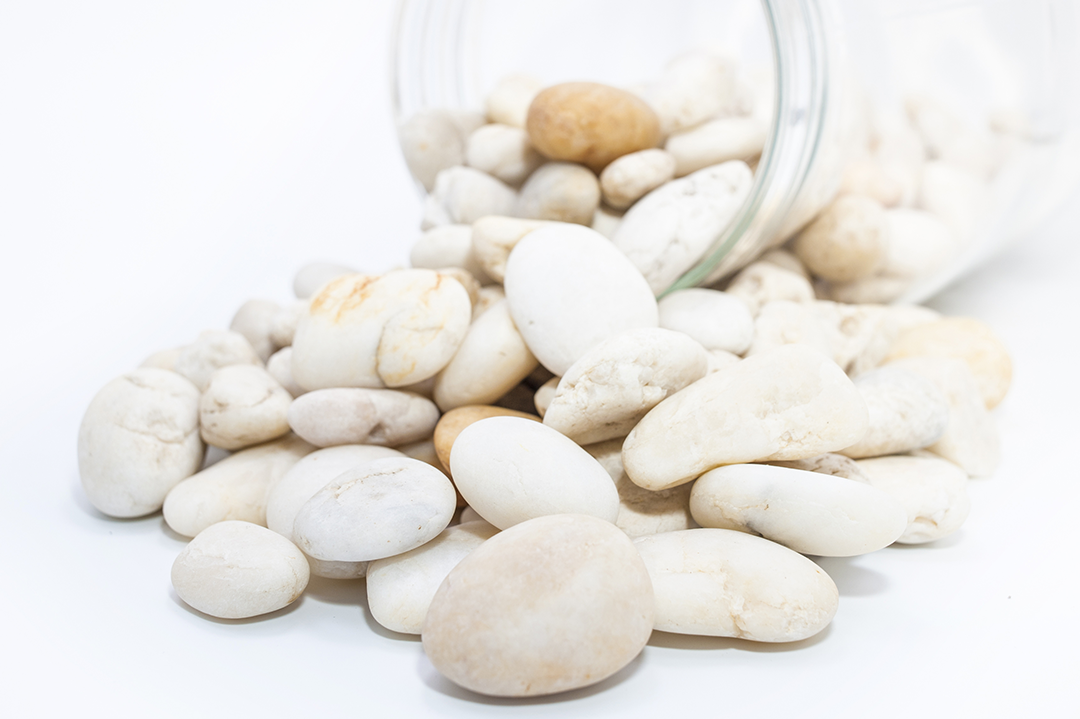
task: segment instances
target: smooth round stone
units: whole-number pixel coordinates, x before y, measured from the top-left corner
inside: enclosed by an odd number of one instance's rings
[[[372,444],[392,446],[418,441],[430,437],[439,418],[439,411],[433,402],[417,394],[403,391],[354,388],[333,388],[309,392],[294,400],[288,411],[288,422],[295,432],[316,446],[323,447],[345,444]]]
[[[753,182],[752,172],[744,162],[734,161],[705,168],[683,178],[665,183],[642,198],[626,212],[611,242],[631,260],[645,278],[654,294],[660,294],[701,259],[731,222],[747,197]]]
[[[768,262],[759,261],[749,265],[738,273],[727,286],[726,292],[744,301],[752,314],[756,316],[766,303],[778,300],[788,300],[798,302],[813,302],[815,298],[814,288],[803,275]]]
[[[628,478],[623,469],[621,458],[622,438],[584,446],[583,448],[602,465],[614,482],[619,496],[619,512],[614,524],[624,531],[631,538],[698,527],[691,514],[689,502],[693,483],[684,484],[667,490],[651,491],[637,486]]]
[[[440,585],[453,568],[486,540],[498,533],[498,529],[484,521],[480,520],[447,527],[438,537],[419,547],[403,554],[374,561],[369,565],[366,586],[368,606],[373,618],[382,626],[396,632],[419,635],[430,604]]]
[[[233,317],[229,326],[229,330],[243,335],[256,351],[261,361],[265,363],[278,347],[271,336],[274,320],[283,308],[276,302],[266,300],[252,299],[244,303]]]
[[[946,399],[933,383],[921,376],[895,367],[883,367],[857,376],[854,381],[868,407],[869,423],[866,435],[857,443],[839,452],[853,459],[905,453],[931,445],[941,437],[949,424],[949,408]]]
[[[286,417],[293,397],[266,369],[250,365],[236,365],[221,368],[214,373],[200,399],[200,433],[206,443],[229,450],[235,450],[275,439],[288,433],[290,429]]]
[[[484,106],[487,118],[490,122],[499,123],[521,128],[525,127],[529,107],[534,97],[545,86],[541,80],[532,76],[523,74],[512,74],[499,79],[494,87],[485,99]]]
[[[707,472],[697,479],[690,497],[690,511],[700,526],[735,530],[763,537],[801,553],[819,556],[854,556],[875,551],[891,544],[904,532],[908,522],[904,508],[886,493],[865,484],[830,475],[761,464],[741,464],[721,467]]]
[[[1007,349],[987,325],[973,318],[961,317],[950,317],[912,327],[901,333],[891,348],[886,362],[909,357],[936,357],[962,359],[972,372],[986,407],[990,410],[999,404],[1008,391],[1012,376],[1012,363]]]
[[[704,528],[641,537],[634,542],[648,570],[655,594],[656,608],[655,630],[686,634],[733,637],[764,642],[789,642],[807,638],[823,630],[832,619],[838,607],[839,595],[836,585],[824,571],[806,557],[771,541],[733,530]]]
[[[810,347],[827,356],[834,357],[832,346],[826,328],[814,313],[812,304],[785,300],[774,300],[763,305],[754,321],[753,341],[746,353],[747,357],[790,344],[801,344]]]
[[[793,251],[814,275],[832,282],[849,282],[870,276],[882,266],[886,259],[889,236],[885,210],[879,202],[870,198],[856,195],[841,195],[820,213],[794,240]]]
[[[493,123],[478,128],[467,139],[465,153],[465,164],[487,173],[512,186],[520,185],[535,169],[543,163],[544,159],[529,143],[528,136],[523,128]]]
[[[292,349],[290,345],[276,352],[269,358],[266,368],[267,372],[294,398],[303,394],[307,391],[295,383],[292,375],[291,365],[292,361]]]
[[[201,392],[206,390],[211,377],[215,371],[223,367],[241,364],[263,367],[263,362],[247,338],[237,332],[209,330],[203,332],[195,342],[181,349],[174,363],[174,371],[190,380]]]
[[[570,367],[559,382],[554,397],[546,409],[542,422],[582,445],[625,436],[647,412],[664,399],[706,375],[708,362],[705,350],[699,343],[681,333],[659,328],[644,328],[625,332],[605,340],[587,352]]]
[[[449,362],[463,339],[470,323],[472,308],[468,293],[461,283],[427,268],[391,271],[383,276],[347,275],[328,281],[312,299],[307,313],[301,316],[293,342],[292,373],[297,383],[308,390],[337,387],[399,387],[416,383],[433,376]]]
[[[628,664],[645,647],[654,623],[653,597],[648,574],[631,541],[616,526],[586,515],[559,515],[532,519],[491,537],[456,566],[437,590],[423,623],[422,638],[425,653],[436,669],[455,683],[481,694],[516,697],[552,694],[598,683]]]
[[[560,376],[587,351],[604,340],[626,330],[658,325],[656,302],[648,285],[634,265],[603,236],[588,228],[564,224],[543,227],[530,232],[516,244],[507,262],[504,285],[511,316],[531,351],[550,372]]]
[[[204,446],[199,433],[198,418],[199,391],[189,380],[171,371],[153,368],[141,368],[127,373],[108,383],[96,394],[83,416],[79,430],[77,449],[80,480],[92,505],[105,514],[116,517],[136,517],[158,511],[170,489],[199,470],[203,455]]]
[[[732,160],[750,161],[761,153],[768,136],[768,124],[755,117],[725,117],[711,120],[693,128],[671,135],[665,144],[665,149],[675,161],[675,176],[681,177],[704,168]]]
[[[300,460],[313,451],[314,447],[292,433],[278,440],[236,452],[178,484],[168,493],[163,505],[164,519],[171,529],[181,535],[193,537],[215,523],[231,520],[237,520],[265,526],[268,490],[276,483]]]
[[[450,465],[456,486],[468,504],[490,523],[502,529],[536,517],[555,514],[587,514],[613,523],[618,515],[619,503],[618,493],[604,468],[584,450],[560,433],[537,422],[517,417],[493,417],[478,421],[465,428],[454,442]]]
[[[868,419],[865,403],[847,375],[832,360],[803,345],[787,345],[743,360],[702,379],[660,403],[643,418],[625,440],[622,459],[628,476],[642,488],[659,490],[685,483],[718,466],[759,461],[803,459],[850,446],[865,434]]]
[[[528,376],[539,364],[514,324],[505,301],[500,301],[472,323],[458,351],[450,362],[436,377],[434,388],[434,399],[440,409],[445,411],[466,405],[486,405],[496,401]]]
[[[966,519],[970,510],[970,499],[967,491],[968,477],[960,468],[948,461],[934,456],[921,454],[917,456],[896,456],[859,460],[858,465],[868,478],[869,484],[889,494],[906,509],[908,524],[897,542],[905,544],[916,544],[934,541],[957,531]]]
[[[381,459],[347,470],[319,490],[300,509],[294,521],[294,536],[298,546],[307,554],[320,560],[357,562],[375,560],[409,551],[433,539],[448,525],[456,509],[456,492],[446,475],[422,461],[402,457]]]
[[[723,350],[738,355],[743,355],[750,346],[754,336],[754,320],[745,303],[736,297],[720,291],[701,288],[691,288],[673,292],[663,297],[658,303],[660,327],[683,333],[693,338],[708,350]]]
[[[465,428],[482,419],[500,416],[516,417],[539,422],[539,418],[534,415],[502,407],[483,405],[472,405],[455,408],[445,413],[440,419],[434,431],[434,445],[436,453],[440,462],[446,470],[450,472],[450,460],[451,450],[457,438]]]
[[[658,149],[648,149],[622,156],[608,165],[600,175],[600,184],[605,203],[614,209],[625,210],[646,194],[674,178],[676,165],[675,158],[668,152]]]
[[[289,541],[265,528],[243,521],[227,521],[210,526],[193,539],[174,561],[171,572],[172,583],[179,597],[195,609],[211,616],[227,619],[239,619],[261,615],[281,609],[296,600],[307,586],[309,579],[308,563],[299,549]]]
[[[587,168],[577,164],[565,162],[549,162],[537,169],[523,184],[517,200],[515,214],[520,217],[538,221],[549,221],[590,225],[601,200],[601,190],[596,175]]]

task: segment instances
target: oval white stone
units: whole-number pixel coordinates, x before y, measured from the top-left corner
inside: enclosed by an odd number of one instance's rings
[[[754,336],[754,319],[743,301],[724,292],[701,288],[691,288],[673,292],[663,297],[658,303],[660,327],[684,333],[697,341],[708,350],[723,350],[738,355],[744,354],[750,346]]]
[[[905,453],[931,445],[941,437],[949,424],[949,408],[944,396],[933,383],[920,375],[891,366],[880,368],[860,375],[853,380],[868,407],[869,424],[866,435],[857,443],[839,452],[853,459]]]
[[[914,456],[897,456],[860,460],[856,463],[868,477],[869,484],[887,493],[905,507],[909,522],[897,542],[907,544],[927,543],[957,531],[969,515],[970,501],[967,490],[968,477],[960,468],[948,461],[931,455]]]
[[[839,593],[832,579],[809,559],[776,543],[736,531],[721,529],[691,529],[638,538],[635,542],[651,578],[656,600],[656,629],[676,633],[734,637],[763,642],[784,642],[801,640],[818,633],[831,621],[838,607]]]
[[[261,367],[249,365],[232,365],[215,371],[200,399],[200,433],[206,443],[229,450],[235,450],[275,439],[289,433],[289,425],[286,418],[293,397],[269,372]]]
[[[760,464],[739,464],[721,467],[707,472],[697,479],[690,497],[690,508],[694,518],[701,526],[735,530],[764,537],[800,553],[821,556],[854,556],[875,551],[891,544],[904,532],[908,522],[904,508],[886,493],[865,484],[826,474]]]
[[[193,539],[174,561],[171,572],[172,583],[179,597],[198,611],[218,618],[237,619],[261,615],[283,608],[296,600],[307,586],[309,578],[308,563],[297,547],[279,535],[262,527],[242,521],[227,521],[210,526]]]
[[[352,388],[332,388],[309,392],[294,400],[288,411],[288,422],[295,432],[316,446],[324,447],[342,444],[372,444],[393,446],[430,438],[439,417],[438,408],[429,400],[419,395],[405,391]]]
[[[549,371],[560,376],[587,351],[607,338],[629,329],[658,326],[656,302],[648,285],[633,264],[603,236],[588,228],[564,224],[544,227],[532,231],[516,244],[507,262],[505,288],[511,316],[532,352]]]
[[[501,530],[538,516],[571,513],[592,515],[613,523],[618,515],[619,499],[612,481],[603,467],[584,450],[560,433],[535,421],[516,417],[490,417],[469,425],[456,438],[450,458],[451,473],[462,497],[486,520]]]

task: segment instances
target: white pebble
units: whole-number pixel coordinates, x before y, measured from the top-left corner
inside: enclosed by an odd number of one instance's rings
[[[292,346],[287,346],[273,354],[267,362],[266,371],[294,398],[303,394],[307,391],[296,383],[292,375]]]
[[[600,173],[600,182],[603,198],[606,204],[615,209],[626,209],[646,194],[674,178],[675,174],[675,160],[670,153],[660,149],[648,149],[625,155],[613,161]]]
[[[293,290],[296,297],[302,300],[307,299],[315,295],[322,286],[331,280],[345,275],[358,273],[359,271],[351,267],[339,264],[326,262],[314,262],[306,265],[297,272],[293,280]]]
[[[660,327],[683,333],[693,338],[708,350],[723,350],[736,355],[744,354],[750,346],[754,336],[754,320],[744,302],[733,296],[720,291],[700,288],[690,288],[669,293],[658,301]]]
[[[278,346],[274,341],[272,334],[275,319],[282,309],[280,305],[273,301],[253,299],[246,302],[241,306],[232,319],[229,326],[229,330],[240,334],[247,338],[263,363],[265,363]]]
[[[456,166],[440,171],[428,199],[430,203],[425,210],[430,208],[435,210],[424,229],[444,224],[469,224],[486,215],[508,215],[513,213],[517,196],[513,188],[485,173],[470,167]]]
[[[294,400],[288,411],[288,423],[296,433],[316,446],[323,447],[345,444],[369,444],[393,446],[430,438],[439,417],[439,411],[433,402],[417,394],[402,391],[358,388],[331,388],[309,392]]]
[[[452,267],[459,267],[469,272],[482,284],[490,284],[491,280],[477,259],[473,250],[472,229],[470,225],[451,224],[433,228],[423,233],[413,246],[410,253],[410,263],[412,267],[436,270]]]
[[[467,165],[482,171],[512,186],[520,185],[535,170],[544,162],[544,158],[530,145],[528,135],[523,128],[500,124],[490,124],[479,128],[469,136],[466,143],[465,160]]]
[[[904,544],[918,544],[934,541],[957,531],[966,519],[970,509],[970,501],[967,490],[968,476],[956,465],[932,455],[883,457],[858,461],[859,468],[866,474],[871,485],[889,494],[906,509],[908,520],[907,528],[897,541]]]
[[[478,262],[487,274],[497,282],[504,282],[506,262],[510,253],[519,241],[528,233],[550,223],[542,221],[499,216],[488,216],[479,219],[472,225],[472,247]]]
[[[768,262],[759,261],[749,265],[738,273],[727,286],[726,292],[745,302],[752,315],[756,316],[762,307],[768,302],[778,300],[788,300],[796,302],[814,302],[815,292],[809,281],[801,275]]]
[[[665,149],[675,161],[675,177],[682,177],[706,167],[734,160],[748,161],[762,152],[767,135],[768,125],[753,117],[728,117],[710,121],[688,130],[673,134],[666,140]]]
[[[523,74],[511,74],[500,79],[484,101],[487,118],[492,122],[520,128],[525,128],[529,105],[544,86],[543,82],[535,77]]]
[[[931,381],[917,374],[892,366],[886,366],[854,377],[854,382],[868,407],[869,423],[866,435],[858,442],[839,451],[853,459],[905,453],[928,446],[939,440],[949,424],[949,407],[944,396]]]
[[[230,450],[234,450],[268,441],[282,436],[290,430],[286,417],[293,397],[266,369],[250,365],[234,365],[221,368],[211,375],[208,386],[201,396],[199,405],[200,432],[205,443]]]
[[[514,214],[527,219],[565,222],[590,226],[600,202],[601,194],[599,182],[595,174],[583,165],[566,162],[548,162],[532,173],[522,186]],[[512,214],[509,212],[492,212],[487,214]]]
[[[235,365],[251,365],[262,367],[263,363],[247,339],[238,333],[229,331],[208,330],[203,332],[196,341],[182,349],[175,362],[174,371],[193,382],[200,392],[206,390],[212,374],[220,368]]]
[[[437,175],[444,170],[464,163],[464,136],[449,111],[438,109],[427,109],[416,113],[398,127],[398,139],[407,166],[412,174],[429,192],[434,188]]]

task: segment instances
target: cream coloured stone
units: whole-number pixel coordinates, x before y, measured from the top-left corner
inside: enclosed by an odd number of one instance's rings
[[[267,499],[269,490],[299,461],[314,450],[313,446],[292,434],[280,439],[236,452],[176,485],[165,498],[163,507],[164,519],[173,531],[185,536],[195,536],[211,525],[224,521],[239,520],[265,526],[267,519]]]
[[[492,417],[470,424],[456,437],[450,457],[450,467],[456,486],[465,499],[485,520],[502,529],[539,516],[568,513],[588,514],[612,522],[617,518],[619,504],[618,495],[607,473],[591,456],[572,441],[556,431],[537,422],[517,417]]]
[[[470,318],[471,316],[471,308],[479,301],[479,292],[481,288],[480,282],[466,269],[458,267],[443,267],[436,270],[440,277],[456,280],[465,289],[470,301]]]
[[[345,471],[313,495],[300,509],[295,518],[293,531],[297,545],[307,554],[318,559],[332,561],[370,561],[403,553],[434,539],[448,525],[457,507],[454,487],[444,473],[421,461],[403,457],[379,459]]]
[[[252,365],[233,365],[219,369],[212,374],[206,390],[201,395],[199,405],[200,432],[204,442],[225,449],[234,450],[262,443],[282,436],[290,431],[286,416],[293,397],[266,369]]]
[[[158,511],[168,493],[176,484],[198,471],[205,450],[198,429],[199,391],[190,381],[171,371],[153,368],[140,368],[127,373],[109,382],[95,395],[83,416],[78,433],[77,451],[80,479],[87,497],[96,509],[112,517],[138,517]]]
[[[938,217],[927,211],[910,208],[896,208],[885,211],[887,231],[889,239],[886,257],[881,270],[884,275],[905,278],[925,277],[941,269],[958,251],[957,241],[949,227]]]
[[[229,521],[216,524],[203,531],[183,549],[172,565],[171,580],[177,594],[183,601],[204,614],[225,619],[241,619],[269,613],[287,606],[297,599],[307,586],[309,579],[309,567],[303,555],[292,543],[262,527],[242,521]]]
[[[402,554],[374,561],[369,566],[366,585],[368,604],[372,617],[385,628],[395,632],[419,635],[430,604],[440,585],[453,568],[486,540],[498,533],[498,529],[484,521],[480,520],[449,527],[428,543]]]
[[[534,405],[540,417],[543,418],[555,395],[561,377],[552,377],[539,387],[534,394]]]
[[[289,345],[274,353],[267,362],[266,371],[294,398],[303,394],[307,391],[298,385],[292,377],[292,349]]]
[[[660,79],[646,90],[645,97],[660,118],[661,132],[666,136],[678,131],[694,127],[721,114],[731,105],[735,95],[735,77],[731,60],[717,55],[701,52],[683,55],[669,63]]]
[[[492,279],[499,283],[504,280],[506,263],[511,251],[524,236],[534,230],[550,224],[544,221],[498,216],[489,216],[478,219],[472,226],[472,246],[478,263]]]
[[[583,165],[567,162],[548,162],[532,173],[521,188],[514,214],[525,219],[555,221],[590,226],[601,198],[601,192],[599,182],[595,174]],[[512,214],[508,212],[491,212],[486,214]]]
[[[633,264],[606,239],[591,229],[569,225],[556,225],[538,229],[525,236],[515,247],[508,261],[504,284],[511,316],[530,349],[541,363],[554,374],[561,375],[587,351],[607,338],[629,329],[658,326],[657,310],[652,291]]]
[[[434,400],[442,412],[465,405],[491,404],[527,377],[539,364],[513,323],[506,301],[501,301],[471,325],[465,339],[449,364],[437,375],[434,390]]]
[[[855,157],[845,167],[838,194],[849,194],[860,195],[871,198],[887,208],[896,207],[904,198],[904,187],[893,175],[888,172],[877,159],[870,155]]]
[[[205,391],[214,372],[223,367],[242,364],[262,367],[263,363],[247,339],[238,333],[229,331],[208,330],[203,332],[196,341],[182,349],[175,362],[174,371],[190,380],[200,391]]]
[[[835,362],[853,377],[877,367],[884,359],[900,329],[895,315],[890,308],[881,305],[847,304],[820,300],[810,304],[810,309],[824,330]]]
[[[684,634],[733,637],[764,642],[798,641],[817,634],[830,623],[838,607],[839,593],[832,579],[814,563],[796,552],[762,538],[731,530],[703,528],[640,537],[634,542],[648,570],[655,594],[656,608],[655,629]]]
[[[544,162],[544,158],[530,145],[528,135],[523,128],[496,123],[480,127],[469,136],[466,142],[465,161],[467,165],[482,171],[512,186],[520,185],[535,170]]]
[[[754,320],[743,301],[724,292],[701,288],[692,288],[674,291],[660,299],[658,303],[660,327],[683,333],[693,338],[708,350],[723,350],[738,355],[745,353],[750,346],[754,336]]]
[[[139,366],[139,368],[150,368],[174,371],[175,362],[183,348],[181,347],[176,347],[155,352],[147,357]]]
[[[866,434],[867,410],[860,394],[841,369],[825,356],[803,345],[790,345],[756,355],[706,377],[657,405],[632,431],[623,445],[623,462],[628,475],[639,486],[657,491],[688,482],[707,471],[725,464],[806,458],[849,446]]]
[[[669,153],[663,150],[653,148],[625,155],[615,160],[604,169],[600,175],[600,185],[603,199],[610,207],[621,210],[629,207],[646,194],[674,178],[675,174],[675,158]]]
[[[597,209],[593,217],[591,228],[610,240],[614,237],[625,213],[607,207],[601,204]]]
[[[909,328],[935,321],[942,318],[941,313],[921,305],[892,305],[885,308],[895,325],[898,333]]]
[[[927,453],[920,456],[894,456],[860,460],[858,465],[868,478],[870,485],[888,493],[906,509],[908,520],[907,528],[896,542],[904,544],[919,544],[933,541],[949,535],[959,529],[969,514],[970,500],[967,490],[968,477],[957,465]]]
[[[889,351],[886,361],[910,357],[949,357],[963,360],[972,372],[986,407],[991,409],[998,405],[1008,392],[1012,376],[1012,363],[1007,349],[989,326],[977,319],[965,317],[949,317],[907,329],[898,336]]]
[[[819,556],[854,556],[875,551],[891,544],[902,534],[907,526],[907,511],[888,494],[865,484],[826,474],[763,464],[735,464],[709,470],[695,481],[690,497],[690,509],[695,520],[702,526],[735,530],[763,537],[801,553]]]
[[[846,283],[828,283],[822,296],[827,299],[846,304],[884,304],[896,301],[911,287],[913,281],[909,278],[883,275],[876,275]]]
[[[665,532],[684,530],[698,526],[691,516],[689,502],[692,483],[660,491],[650,491],[637,486],[627,476],[623,468],[621,454],[623,438],[588,445],[583,448],[604,467],[614,482],[619,496],[619,512],[614,524],[632,538]]]
[[[499,284],[481,287],[477,300],[474,304],[471,321],[475,323],[483,314],[496,305],[505,300],[505,292]]]
[[[833,357],[833,350],[828,333],[813,311],[812,303],[803,303],[784,300],[777,300],[763,304],[754,322],[753,341],[746,353],[747,357],[787,345],[796,344],[808,346],[826,356]]]
[[[779,461],[772,461],[767,464],[783,467],[825,474],[865,483],[869,481],[868,477],[862,472],[856,460],[836,453],[825,453],[814,457],[799,460]]]
[[[305,503],[330,482],[345,472],[365,465],[378,459],[403,458],[404,454],[393,449],[370,445],[341,445],[313,451],[297,461],[282,474],[278,480],[270,484],[266,494],[265,515],[266,527],[295,542],[293,529],[296,516]]]
[[[811,278],[809,272],[806,267],[802,262],[795,254],[788,250],[780,248],[773,248],[758,258],[758,261],[775,265],[781,268],[800,275],[809,281]]]
[[[889,241],[887,215],[881,204],[872,198],[856,195],[842,195],[825,208],[793,241],[792,250],[814,275],[833,282],[849,282],[871,276],[884,265],[887,254]]]
[[[644,328],[624,332],[602,342],[587,352],[570,367],[561,379],[543,418],[543,423],[582,445],[625,436],[649,410],[667,397],[705,376],[707,369],[706,353],[700,344],[684,334],[659,328]]]
[[[655,294],[663,292],[702,257],[732,221],[748,195],[752,184],[752,175],[746,164],[740,161],[733,161],[702,169],[684,178],[668,182],[639,200],[625,215],[612,241],[644,275]]]
[[[439,171],[425,207],[425,218],[424,229],[446,224],[469,224],[486,215],[508,215],[513,213],[517,199],[517,194],[514,189],[492,176],[470,167],[456,166]]]
[[[746,303],[752,315],[756,316],[765,303],[777,300],[788,300],[796,302],[812,302],[815,298],[815,292],[809,281],[799,274],[782,268],[772,263],[759,261],[749,265],[738,273],[727,286],[726,292],[737,297]]]
[[[887,366],[914,372],[932,381],[945,397],[949,406],[949,423],[940,439],[925,449],[954,463],[970,476],[979,477],[991,475],[997,468],[1000,458],[1000,441],[994,421],[986,407],[974,378],[967,364],[958,359],[931,357],[912,357],[889,362]]]
[[[529,106],[534,98],[544,86],[543,82],[537,78],[524,74],[511,74],[500,79],[485,100],[485,109],[488,119],[492,122],[520,128],[525,127]]]
[[[644,647],[654,626],[653,599],[648,573],[630,540],[613,525],[589,516],[561,515],[532,519],[491,537],[454,567],[433,597],[422,627],[423,650],[436,669],[456,683],[478,693],[499,696],[537,696],[570,690],[599,682],[628,664]]]
[[[477,259],[473,250],[472,229],[470,225],[450,224],[433,228],[423,233],[413,246],[410,253],[410,263],[412,267],[439,270],[443,268],[456,267],[464,268],[482,284],[490,284],[491,280]]]
[[[343,444],[368,444],[394,446],[430,438],[439,417],[438,408],[429,400],[419,395],[403,391],[355,388],[333,388],[311,391],[294,400],[288,411],[288,422],[295,432],[316,446],[325,447]]]
[[[382,276],[348,275],[329,282],[312,301],[309,312],[301,318],[293,344],[292,371],[296,382],[307,389],[338,387],[398,387],[416,383],[433,376],[448,363],[464,338],[471,318],[471,305],[467,291],[458,282],[427,269],[396,270]]]
[[[667,140],[664,147],[675,161],[675,177],[682,177],[706,167],[734,160],[748,161],[762,153],[767,136],[768,124],[753,117],[726,117],[709,121],[693,128],[672,134]]]
[[[869,423],[866,435],[858,442],[839,451],[853,459],[905,453],[931,445],[943,435],[949,422],[949,407],[944,396],[931,381],[917,374],[890,365],[855,376],[854,382],[868,407]]]
[[[280,310],[273,319],[270,331],[270,338],[279,349],[291,346],[295,335],[296,329],[301,317],[308,311],[308,301],[304,299],[294,301]]]
[[[464,163],[465,137],[449,112],[442,109],[426,109],[418,112],[398,127],[398,139],[407,166],[412,174],[429,192],[435,187],[436,177],[442,171]]]
[[[398,446],[397,450],[409,457],[422,461],[442,471],[444,471],[435,448],[433,438]]]
[[[739,362],[741,359],[739,356],[725,350],[707,350],[707,375],[719,371]]]
[[[351,267],[335,263],[323,262],[313,262],[302,267],[295,275],[293,281],[293,290],[296,297],[302,300],[310,298],[318,292],[324,284],[336,278],[350,274],[357,274],[359,271]]]
[[[450,456],[453,445],[460,433],[468,426],[478,421],[489,417],[506,416],[517,417],[534,421],[538,420],[537,416],[502,407],[481,405],[459,407],[446,412],[439,420],[435,428],[433,440],[438,458],[444,470],[450,472]]]
[[[278,303],[267,300],[252,299],[244,303],[238,310],[230,322],[229,330],[240,334],[247,338],[258,355],[261,361],[265,363],[278,347],[271,336],[275,319],[282,309]]]

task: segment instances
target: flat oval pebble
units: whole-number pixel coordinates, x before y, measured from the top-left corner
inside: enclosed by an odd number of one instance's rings
[[[434,432],[434,447],[440,462],[446,470],[450,471],[450,456],[453,445],[459,435],[465,428],[482,419],[499,416],[517,417],[534,421],[539,421],[538,416],[502,407],[486,405],[471,405],[455,408],[445,413],[439,420]]]
[[[531,232],[518,242],[508,259],[504,284],[511,317],[532,352],[549,371],[560,376],[587,351],[607,338],[629,329],[658,326],[657,304],[651,290],[635,266],[603,236],[588,228],[564,224],[544,227]]]
[[[276,439],[289,432],[289,424],[286,418],[293,396],[264,368],[251,365],[235,365],[222,368],[213,373],[206,389],[200,397],[200,432],[205,443],[230,450],[235,450]]]
[[[733,530],[704,528],[641,537],[634,542],[649,572],[656,600],[656,629],[674,633],[733,637],[764,642],[789,642],[807,638],[825,629],[838,608],[839,594],[835,584],[823,570],[804,556],[771,541]]]
[[[706,377],[660,403],[642,419],[627,438],[623,448],[623,460],[628,475],[638,485],[655,491],[685,483],[717,466],[758,461],[801,459],[849,446],[866,434],[867,407],[850,379],[830,359],[803,345],[787,345],[743,360]]]
[[[493,536],[459,563],[437,590],[423,623],[422,636],[424,652],[436,669],[458,685],[482,694],[515,697],[546,695],[592,685],[614,674],[640,653],[651,634],[654,618],[653,597],[648,574],[631,541],[613,525],[590,516],[562,515],[533,519]]]
[[[430,438],[439,417],[439,410],[433,402],[417,394],[405,391],[352,388],[335,388],[311,391],[294,400],[288,411],[288,422],[295,432],[316,446],[324,447],[342,444],[372,444],[392,446]]]
[[[768,135],[768,124],[754,117],[726,117],[708,121],[696,127],[673,134],[666,140],[665,149],[675,161],[675,176],[681,177],[706,167],[733,160],[748,161],[761,153]]]
[[[738,355],[744,354],[751,345],[754,335],[754,319],[745,302],[729,294],[715,290],[700,288],[688,288],[667,294],[658,302],[660,327],[684,333],[696,340],[708,350],[723,350]]]
[[[967,489],[968,477],[960,468],[948,461],[928,454],[897,456],[859,460],[858,465],[868,478],[869,484],[889,494],[905,508],[909,522],[897,542],[905,544],[918,544],[934,541],[957,531],[967,518],[970,510],[970,500]]]
[[[213,524],[230,520],[238,520],[265,526],[268,490],[299,461],[314,450],[313,446],[292,434],[278,440],[236,452],[178,484],[170,491],[163,504],[164,519],[172,530],[184,536],[195,536]]]
[[[171,572],[171,581],[179,597],[190,606],[210,616],[227,619],[241,619],[269,613],[289,605],[299,597],[306,587],[310,577],[307,560],[295,545],[268,529],[243,521],[227,521],[210,526],[193,539],[174,561]]]
[[[650,409],[667,397],[706,375],[708,363],[705,350],[699,343],[681,333],[659,328],[645,328],[628,331],[607,339],[590,350],[573,364],[562,377],[544,416],[543,423],[582,445],[625,436]]]
[[[381,459],[347,470],[326,485],[301,507],[294,521],[294,538],[304,553],[321,560],[358,562],[375,560],[409,551],[433,539],[448,525],[456,509],[456,494],[453,486],[444,473],[421,461],[404,457]]]
[[[668,182],[643,197],[627,211],[612,240],[615,246],[626,255],[645,277],[654,293],[659,294],[668,288],[703,256],[732,221],[748,195],[753,181],[752,173],[744,162],[732,161],[700,170],[684,178]]]
[[[171,488],[198,471],[203,455],[204,446],[199,434],[198,417],[199,391],[189,380],[171,371],[153,368],[141,368],[127,373],[108,383],[94,396],[81,421],[77,445],[79,473],[82,485],[91,504],[101,512],[114,517],[138,517],[158,511]]]
[[[949,424],[949,406],[944,396],[932,382],[922,376],[890,365],[857,376],[854,381],[868,407],[869,424],[866,435],[858,442],[839,451],[848,457],[861,458],[900,454],[929,446],[940,439]]]
[[[433,376],[448,363],[464,338],[471,319],[472,306],[467,291],[459,282],[429,269],[396,270],[382,276],[348,275],[331,280],[312,299],[308,312],[302,316],[293,341],[292,372],[297,384],[309,390],[336,387],[398,387],[416,383]]]
[[[907,525],[906,510],[888,494],[865,484],[830,475],[761,464],[740,464],[721,467],[707,472],[697,479],[690,497],[690,510],[700,526],[735,530],[763,537],[801,553],[819,556],[854,556],[875,551],[891,544],[903,533]]]
[[[498,529],[484,521],[479,520],[448,527],[437,537],[425,544],[402,554],[374,561],[368,567],[366,587],[368,606],[372,616],[379,624],[392,631],[420,635],[426,613],[440,585],[453,568],[486,540],[498,533]]]
[[[453,444],[450,465],[455,484],[465,499],[485,520],[502,529],[536,517],[555,514],[589,514],[613,523],[618,515],[619,498],[610,477],[600,464],[570,439],[540,423],[517,417],[491,417],[474,423],[464,429]]]
[[[676,164],[675,159],[668,152],[658,149],[648,149],[623,156],[609,164],[600,175],[600,184],[604,201],[612,208],[623,210],[629,207],[644,195],[674,178]]]

